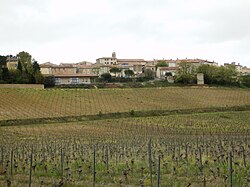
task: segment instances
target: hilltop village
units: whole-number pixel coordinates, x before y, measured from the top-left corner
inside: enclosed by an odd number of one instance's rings
[[[165,79],[170,76],[176,76],[180,68],[180,64],[185,63],[192,67],[197,68],[202,65],[208,65],[218,67],[219,65],[217,62],[200,59],[167,59],[158,60],[130,59],[124,59],[118,58],[114,51],[111,56],[98,58],[95,63],[85,61],[77,63],[66,63],[56,64],[49,62],[44,63],[40,64],[40,70],[41,74],[45,77],[53,76],[55,81],[55,85],[80,84],[90,84],[94,82],[99,77],[104,74],[110,73],[112,77],[122,77],[126,78],[131,77],[136,77],[136,78],[145,76],[145,74],[150,74],[156,79],[160,80]],[[244,67],[241,65],[234,62],[230,63],[224,64],[224,67],[231,66],[235,67],[236,70],[243,75],[247,75],[250,74],[250,68]],[[6,65],[9,70],[18,69],[18,57],[14,56],[8,56]]]

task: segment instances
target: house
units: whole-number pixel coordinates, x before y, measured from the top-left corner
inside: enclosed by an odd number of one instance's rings
[[[243,68],[242,66],[241,73],[244,75],[250,75],[250,68],[249,68],[245,66]]]
[[[18,58],[19,57],[15,56],[9,55],[11,56],[7,56],[6,65],[9,71],[10,70],[16,70],[18,67]]]
[[[148,62],[143,59],[118,59],[115,52],[113,52],[111,57],[103,57],[96,59],[96,65],[99,66],[100,70],[99,71],[100,75],[104,73],[109,73],[111,68],[114,67],[120,68],[121,72],[114,75],[114,76],[121,77],[125,77],[125,70],[131,70],[134,72],[135,76],[138,76],[144,72],[145,66],[147,63]]]
[[[116,53],[114,51],[111,57],[103,57],[96,59],[96,63],[94,64],[85,61],[73,64],[69,63],[62,63],[58,65],[47,62],[40,65],[41,73],[45,76],[54,76],[57,85],[64,84],[89,84],[94,82],[95,78],[99,77],[105,73],[110,73],[110,70],[115,67],[122,71],[115,73],[111,73],[112,76],[121,77],[126,77],[125,70],[132,70],[135,77],[139,77],[143,74],[145,70],[150,70],[154,72],[157,78],[165,78],[169,75],[175,76],[178,72],[179,66],[182,62],[189,63],[196,67],[197,67],[203,64],[207,64],[217,66],[218,63],[200,59],[180,59],[172,60],[174,59],[164,60],[146,60],[137,58],[135,59],[120,59],[116,57]],[[159,61],[163,61],[167,63],[167,67],[155,67]]]
[[[112,54],[112,57],[103,57],[96,59],[96,64],[109,65],[116,65],[117,63],[116,53],[114,51]]]
[[[177,67],[158,67],[156,71],[156,77],[159,78],[165,78],[170,75],[171,76],[175,76],[177,73],[179,68]]]
[[[226,67],[231,66],[235,67],[235,69],[239,72],[241,72],[243,67],[243,66],[239,64],[241,63],[236,64],[236,62],[232,62],[230,63],[224,63],[225,68]]]
[[[92,67],[91,63],[87,62],[83,62],[74,64],[67,63],[69,64],[62,63],[59,65],[53,64],[49,62],[42,64],[40,66],[41,73],[45,76],[54,76],[55,78],[55,83],[56,85],[67,84],[89,84],[93,82],[96,77],[98,77],[99,73],[99,71],[95,70],[97,69]]]
[[[196,67],[200,66],[201,65],[205,64],[213,66],[218,66],[218,63],[206,60],[198,59],[199,58],[195,59],[186,59],[188,58],[184,59],[178,59],[178,57],[176,61],[175,61],[177,66],[179,66],[181,62],[182,63],[189,63]]]

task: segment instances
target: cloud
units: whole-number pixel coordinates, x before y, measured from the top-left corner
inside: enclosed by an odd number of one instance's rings
[[[230,0],[191,0],[187,1],[183,0],[96,0],[89,1],[85,0],[42,0],[44,1],[30,0],[23,1],[15,0],[2,1],[0,8],[0,20],[1,24],[0,33],[0,48],[2,52],[7,54],[24,50],[29,50],[39,61],[43,62],[48,60],[57,62],[81,60],[90,60],[94,62],[97,57],[109,55],[113,51],[117,51],[119,55],[124,58],[129,57],[150,59],[155,58],[199,57],[223,62],[229,62],[233,59],[235,61],[250,65],[250,57],[247,52],[250,50],[250,25],[247,24],[250,17],[250,13],[247,8],[250,7],[250,1],[246,0],[240,0],[236,1]]]

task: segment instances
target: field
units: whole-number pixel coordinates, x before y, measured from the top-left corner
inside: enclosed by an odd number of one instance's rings
[[[42,90],[38,89],[1,89],[0,94],[1,101],[0,110],[0,120],[21,119],[62,117],[67,116],[73,116],[94,115],[100,113],[104,113],[127,112],[132,110],[137,111],[158,110],[193,109],[200,108],[223,107],[239,106],[249,104],[250,92],[249,90],[229,89],[210,89],[206,88],[202,89],[198,88],[146,88],[144,89],[112,89],[88,90],[66,89],[46,89]]]
[[[41,90],[29,89],[0,89],[0,116],[2,127],[0,127],[0,186],[28,186],[29,182],[33,186],[196,186],[250,186],[250,90],[233,89],[203,88],[148,88],[143,89],[84,90],[56,89]],[[8,124],[15,119],[18,123]],[[19,120],[24,120],[22,124],[18,124]],[[64,122],[67,117],[71,120]],[[36,121],[37,118],[45,120]],[[158,111],[161,115],[154,113]]]

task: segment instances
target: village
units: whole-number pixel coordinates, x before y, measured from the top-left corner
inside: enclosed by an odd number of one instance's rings
[[[44,77],[53,76],[55,81],[55,85],[80,84],[90,84],[94,82],[99,77],[104,74],[110,73],[114,77],[122,77],[124,78],[137,77],[137,78],[145,75],[145,73],[152,74],[155,79],[161,80],[169,78],[168,80],[170,83],[173,82],[171,78],[177,74],[181,63],[186,63],[193,67],[197,68],[202,65],[219,66],[218,62],[205,60],[201,59],[162,59],[161,60],[155,59],[151,60],[137,59],[121,59],[117,57],[116,52],[113,52],[111,56],[97,58],[95,63],[84,61],[76,63],[64,63],[56,64],[49,62],[39,64],[41,73]],[[225,63],[224,65],[225,67],[230,65],[235,67],[236,70],[243,75],[250,75],[250,68],[243,66],[238,63],[233,62],[231,63]],[[14,56],[8,56],[6,65],[9,70],[13,70],[17,69],[18,65],[18,57]]]

